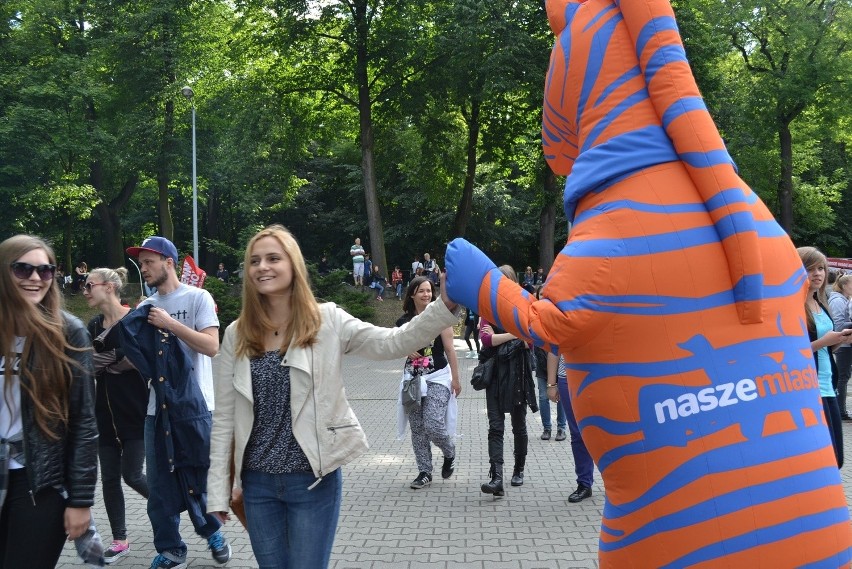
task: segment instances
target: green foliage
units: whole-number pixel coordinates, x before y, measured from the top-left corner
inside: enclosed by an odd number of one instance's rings
[[[345,280],[350,278],[347,272],[342,270],[336,270],[324,275],[319,275],[315,264],[308,264],[309,276],[318,302],[333,302],[345,309],[351,315],[363,320],[371,320],[376,312],[370,304],[371,294],[359,291]]]
[[[441,260],[465,191],[472,192],[472,207],[464,234],[501,262],[522,266],[538,259],[539,214],[560,196],[544,191],[540,133],[542,85],[552,42],[542,2],[462,0],[296,0],[176,1],[68,3],[55,0],[8,0],[0,11],[0,233],[35,232],[53,241],[64,264],[84,258],[91,266],[120,264],[125,247],[160,231],[160,197],[168,202],[178,249],[192,249],[191,104],[179,92],[186,83],[195,90],[201,265],[211,274],[219,261],[236,268],[248,238],[264,225],[281,222],[295,233],[307,259],[315,261],[327,253],[331,266],[350,268],[349,247],[356,235],[371,249],[365,187],[369,182],[362,151],[369,145],[389,269],[427,251]],[[778,182],[788,177],[793,187],[793,236],[797,242],[819,244],[840,256],[852,254],[852,174],[848,152],[852,139],[850,8],[848,1],[802,2],[795,0],[672,0],[688,56],[710,110],[744,178],[776,213],[782,211]],[[338,279],[320,294],[357,312],[371,305]],[[786,168],[779,138],[779,123],[789,127],[793,149]],[[567,224],[558,215],[556,245],[563,243]],[[238,296],[224,289],[223,306]]]
[[[225,329],[235,320],[238,318],[241,310],[241,302],[242,284],[235,280],[227,282],[223,282],[216,278],[208,275],[204,283],[204,289],[208,291],[212,295],[217,307],[217,314],[220,324],[219,331],[220,339],[223,337]]]

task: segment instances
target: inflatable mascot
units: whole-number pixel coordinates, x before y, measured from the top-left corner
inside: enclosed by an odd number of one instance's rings
[[[599,546],[601,568],[849,567],[851,538],[849,514],[822,409],[803,310],[807,278],[791,241],[751,189],[740,179],[698,91],[667,0],[547,0],[547,14],[556,37],[545,87],[542,146],[553,171],[567,175],[563,206],[573,226],[569,240],[556,259],[539,302],[502,275],[485,255],[461,238],[447,249],[448,293],[456,302],[476,307],[484,319],[566,357],[571,398],[582,435],[602,475],[606,494]]]

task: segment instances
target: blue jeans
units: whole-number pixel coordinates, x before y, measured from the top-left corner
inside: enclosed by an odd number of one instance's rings
[[[342,498],[342,471],[338,469],[324,477],[320,483],[312,489],[307,488],[317,481],[312,472],[270,474],[244,469],[241,474],[243,495],[249,535],[256,561],[261,569],[325,569],[329,562],[337,525]]]
[[[149,494],[147,505],[147,511],[153,532],[155,549],[165,557],[178,563],[184,562],[186,558],[187,548],[180,535],[180,515],[168,513],[174,510],[174,504],[167,504],[164,496],[173,495],[172,487],[177,483],[177,475],[169,470],[167,465],[158,465],[154,442],[155,430],[155,416],[146,416],[144,436],[145,444],[146,471]],[[216,517],[205,513],[205,525],[199,526],[193,521],[196,533],[206,539],[215,533],[222,526]]]
[[[396,284],[396,296],[400,298],[402,297],[403,290],[403,286],[402,282],[400,282]]]
[[[551,430],[552,426],[550,401],[547,397],[546,388],[547,381],[546,377],[537,377],[538,390],[539,396],[539,410],[543,428],[546,430]],[[565,430],[567,426],[566,416],[563,407],[557,404],[557,428]]]
[[[557,381],[560,394],[560,406],[564,408],[567,417],[570,434],[572,453],[575,463],[575,472],[577,476],[577,483],[587,487],[591,489],[593,482],[593,478],[594,462],[582,438],[572,407],[566,379],[560,376]]]

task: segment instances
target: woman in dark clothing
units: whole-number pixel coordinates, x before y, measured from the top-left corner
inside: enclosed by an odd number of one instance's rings
[[[468,307],[466,310],[464,336],[464,340],[468,347],[468,352],[465,357],[469,359],[474,359],[478,357],[478,352],[480,351],[479,330],[479,316],[472,308]],[[476,346],[475,352],[470,341],[472,335]]]
[[[842,343],[849,343],[852,338],[852,329],[839,332],[833,330],[833,323],[828,309],[825,291],[827,279],[827,259],[820,251],[812,247],[799,247],[798,251],[804,267],[808,274],[809,288],[805,303],[806,319],[817,371],[820,394],[822,399],[824,412],[839,468],[843,465],[844,459],[841,417],[835,392],[838,378],[837,368],[829,348]]]
[[[54,252],[42,239],[27,235],[18,235],[0,242],[0,429],[0,569],[52,569],[58,561],[65,542],[82,536],[89,526],[97,476],[97,429],[94,414],[94,391],[89,334],[78,319],[62,310],[62,302],[55,279],[56,259]]]
[[[96,352],[94,356],[97,390],[95,409],[99,433],[99,453],[104,502],[111,528],[113,541],[104,554],[105,562],[111,563],[129,553],[122,481],[145,498],[149,496],[147,481],[143,468],[144,460],[144,424],[148,395],[147,383],[124,357],[120,348],[109,346],[104,349],[102,341],[110,329],[129,312],[130,308],[121,304],[120,292],[127,281],[127,269],[98,268],[89,273],[83,292],[90,307],[102,311],[87,324],[90,334],[95,341]]]
[[[503,477],[503,438],[505,427],[505,413],[510,413],[514,440],[514,465],[511,483],[515,487],[524,483],[524,470],[528,444],[528,437],[526,425],[526,406],[534,412],[538,411],[531,367],[531,353],[529,347],[513,335],[481,319],[480,338],[482,346],[479,356],[480,364],[491,358],[497,358],[490,384],[486,389],[486,399],[489,428],[488,433],[490,472],[490,480],[481,486],[482,492],[496,496],[504,496]],[[500,271],[510,279],[517,282],[516,273],[510,265],[500,266]]]

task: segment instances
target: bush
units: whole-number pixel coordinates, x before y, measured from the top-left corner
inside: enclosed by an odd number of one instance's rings
[[[204,283],[204,289],[208,291],[212,295],[217,307],[217,314],[220,322],[219,333],[221,339],[227,326],[239,317],[241,306],[241,282],[232,280],[226,283],[221,281],[217,278],[208,275]]]
[[[313,286],[315,296],[319,302],[335,302],[354,317],[364,320],[369,320],[374,317],[375,311],[368,301],[373,296],[367,292],[362,292],[347,283],[348,272],[344,270],[336,270],[324,275],[319,275],[315,264],[308,264],[309,276]]]

